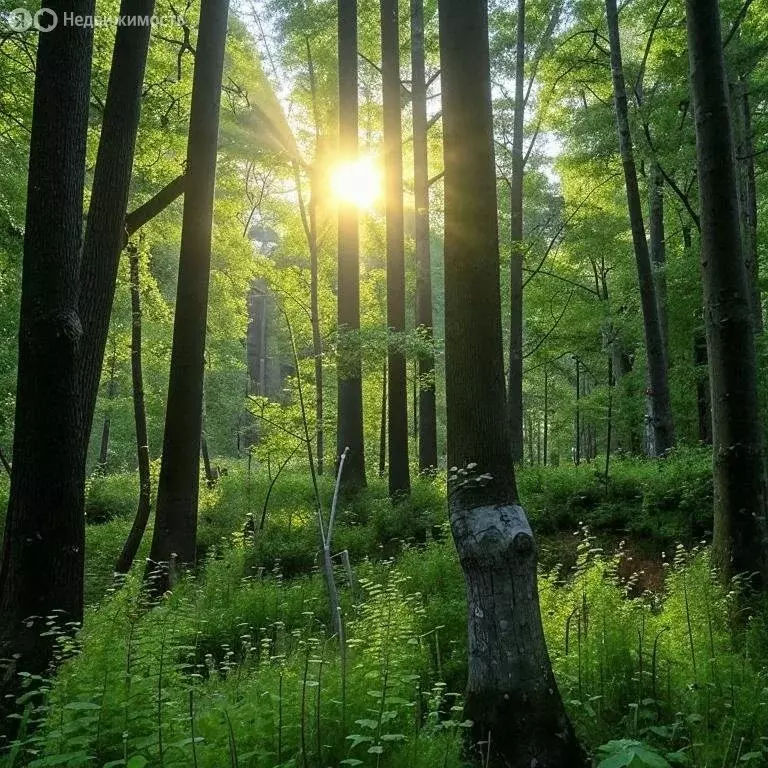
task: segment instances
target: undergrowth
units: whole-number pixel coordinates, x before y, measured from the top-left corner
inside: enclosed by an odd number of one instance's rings
[[[424,548],[407,547],[399,559],[363,562],[343,591],[347,638],[343,645],[329,635],[322,579],[316,574],[286,580],[279,571],[249,573],[249,543],[239,536],[221,556],[210,558],[201,581],[185,583],[149,611],[135,575],[89,613],[80,638],[80,650],[61,669],[39,707],[30,710],[41,681],[30,680],[28,727],[37,719],[41,726],[20,742],[3,767],[71,765],[126,766],[253,766],[257,768],[308,768],[316,766],[461,766],[461,689],[466,672],[464,585],[450,541],[432,541]],[[550,653],[562,693],[580,736],[596,753],[600,765],[742,766],[767,764],[768,639],[762,617],[749,619],[740,633],[732,634],[734,595],[720,588],[710,572],[707,550],[678,550],[665,563],[666,578],[664,592],[633,597],[633,585],[618,577],[620,555],[605,556],[584,531],[579,546],[578,564],[568,581],[544,572],[540,577],[540,599]],[[641,762],[648,754],[663,762]]]

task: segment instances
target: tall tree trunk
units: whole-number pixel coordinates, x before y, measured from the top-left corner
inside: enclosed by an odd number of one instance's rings
[[[312,329],[315,376],[316,459],[317,474],[322,476],[324,472],[325,439],[324,422],[324,400],[323,349],[319,300],[319,250],[317,217],[318,201],[318,176],[316,168],[311,168],[309,173],[310,195],[308,208],[307,235],[310,254],[310,309]],[[315,164],[317,164],[321,145],[321,128],[315,67],[310,38],[305,39],[313,116],[315,127]]]
[[[147,423],[143,381],[142,358],[142,319],[139,251],[135,246],[129,245],[128,250],[130,274],[130,285],[132,314],[131,363],[134,416],[139,476],[139,500],[133,525],[115,565],[115,572],[126,573],[130,570],[143,538],[151,511],[151,481]]]
[[[159,480],[154,532],[150,556],[151,564],[169,564],[173,554],[178,564],[195,564],[200,444],[202,420],[204,361],[219,117],[221,86],[227,28],[228,2],[220,0],[202,0],[193,84],[187,159],[187,173],[172,351],[161,469]],[[154,587],[161,592],[169,586],[171,573],[164,573]]]
[[[80,270],[81,282],[79,308],[83,330],[79,385],[85,420],[81,459],[84,467],[98,390],[114,297],[120,255],[125,244],[125,222],[135,146],[140,114],[142,89],[151,29],[149,25],[122,25],[117,28],[86,226]],[[121,0],[120,16],[152,17],[155,5],[154,0]]]
[[[109,379],[107,389],[107,404],[105,416],[103,423],[97,467],[100,472],[106,472],[108,462],[108,458],[111,426],[111,414],[112,404],[116,394],[116,342],[113,338],[112,347],[112,351],[109,368]]]
[[[525,0],[518,0],[516,51],[515,95],[512,154],[512,173],[510,194],[511,234],[511,267],[510,284],[511,288],[510,305],[511,309],[508,387],[508,418],[513,460],[520,464],[523,460],[523,262],[524,258],[523,237],[523,185],[524,163],[523,153],[525,64]]]
[[[699,189],[701,205],[701,258],[705,303],[705,318],[712,393],[715,512],[712,558],[725,580],[739,573],[756,573],[761,587],[768,573],[768,550],[766,546],[766,473],[758,405],[756,360],[753,323],[746,272],[741,247],[737,186],[720,25],[720,10],[717,0],[687,0],[688,41],[695,107]]]
[[[699,440],[705,444],[712,445],[712,424],[711,395],[706,333],[702,328],[694,332],[694,349],[693,353],[694,365],[697,370],[697,405]]]
[[[423,0],[411,0],[411,25],[412,101],[414,160],[415,255],[417,266],[417,289],[416,324],[422,331],[429,351],[420,355],[418,360],[419,384],[419,405],[418,438],[419,468],[421,472],[433,472],[438,467],[437,444],[437,427],[435,381],[435,362],[433,348],[433,318],[431,268],[430,213],[428,153],[427,134],[428,130],[425,55],[424,9]]]
[[[575,425],[574,454],[574,462],[576,466],[580,466],[581,456],[581,408],[580,404],[581,388],[581,367],[579,358],[577,356],[576,361],[576,377],[575,388],[576,402]]]
[[[382,379],[382,390],[380,431],[379,448],[379,477],[384,477],[386,470],[387,446],[387,403],[388,399],[387,392],[387,365],[385,361],[383,368]]]
[[[548,449],[549,427],[549,377],[548,366],[545,365],[544,370],[544,412],[543,435],[543,463],[546,467],[548,463]]]
[[[203,429],[200,436],[201,454],[207,486],[212,489],[216,484],[218,479],[217,475],[212,466],[210,456],[205,429],[203,420]]]
[[[343,489],[353,491],[366,486],[362,390],[362,373],[359,349],[346,351],[339,361],[338,372],[338,411],[337,456],[341,456],[345,449],[349,447],[341,482]],[[358,48],[357,0],[338,0],[339,92],[339,146],[340,160],[353,163],[358,157]],[[338,252],[338,328],[343,337],[345,331],[357,332],[360,327],[360,301],[359,226],[357,209],[352,202],[339,201]]]
[[[12,473],[0,571],[0,690],[0,719],[4,731],[9,722],[3,717],[13,705],[20,671],[43,675],[51,659],[55,640],[39,621],[25,621],[30,617],[54,616],[63,631],[82,620],[84,563],[84,477],[79,456],[83,442],[84,413],[77,387],[82,329],[78,311],[79,272],[92,48],[92,29],[61,24],[38,38],[29,162],[19,338],[19,349]],[[94,0],[52,1],[47,6],[58,14],[92,15]]]
[[[650,240],[649,246],[651,262],[653,270],[656,301],[666,359],[669,356],[667,299],[666,262],[666,238],[664,218],[664,179],[658,164],[653,163],[649,180],[649,212],[650,224],[649,228]]]
[[[382,73],[386,202],[387,292],[387,320],[389,331],[401,335],[405,330],[405,269],[403,203],[403,176],[399,26],[398,0],[381,0]],[[388,355],[388,384],[389,494],[394,498],[410,492],[408,445],[408,409],[406,361],[401,338],[390,340]]]
[[[507,419],[498,417],[506,409],[501,315],[496,180],[493,144],[487,4],[485,0],[444,0],[439,4],[445,168],[445,252],[446,384],[448,423],[448,465],[460,468],[449,479],[449,508],[452,530],[467,584],[469,657],[465,711],[475,743],[483,741],[476,758],[492,768],[529,768],[533,764],[548,768],[582,765],[581,754],[559,694],[546,649],[538,601],[535,542],[523,509],[518,504]]]
[[[325,451],[324,436],[324,402],[323,349],[319,303],[319,266],[317,216],[317,203],[316,180],[313,173],[311,184],[309,206],[310,232],[310,308],[312,324],[313,350],[315,373],[315,407],[316,429],[316,453],[317,473],[322,476],[324,472],[324,455]]]
[[[763,324],[761,294],[759,283],[756,182],[754,157],[755,153],[748,79],[741,77],[731,85],[731,113],[734,117],[733,128],[735,150],[743,253],[755,333],[763,333]]]
[[[619,33],[618,13],[616,0],[606,0],[612,74],[619,144],[624,171],[628,208],[638,275],[643,318],[649,382],[649,396],[652,402],[651,420],[656,451],[661,454],[674,445],[674,432],[662,328],[659,318],[653,275],[645,230],[628,115],[628,107]]]

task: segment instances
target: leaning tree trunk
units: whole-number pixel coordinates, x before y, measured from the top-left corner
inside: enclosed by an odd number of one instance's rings
[[[116,348],[116,339],[112,339],[112,352],[109,367],[109,378],[107,388],[107,402],[106,411],[103,423],[97,466],[98,471],[105,473],[107,469],[108,462],[111,427],[111,419],[113,402],[116,396],[116,357],[117,353]]]
[[[78,384],[83,404],[84,430],[81,459],[84,468],[98,390],[114,297],[120,255],[125,244],[125,222],[135,146],[140,114],[142,89],[151,29],[149,25],[121,25],[117,29],[89,207],[80,269],[81,283],[79,307],[83,329],[83,340]],[[120,16],[151,17],[155,6],[154,0],[121,0]]]
[[[130,276],[130,285],[132,316],[131,361],[133,400],[139,479],[139,500],[133,525],[115,565],[115,572],[126,573],[130,570],[144,535],[151,511],[151,481],[147,423],[143,381],[142,358],[142,322],[139,249],[130,244],[128,249]]]
[[[512,153],[512,171],[510,195],[511,203],[510,209],[511,219],[510,334],[507,410],[513,460],[522,464],[524,451],[523,436],[523,261],[524,257],[523,238],[523,176],[524,172],[523,141],[525,102],[524,92],[525,76],[525,0],[518,0],[516,53],[515,96]]]
[[[382,67],[386,193],[387,302],[387,321],[389,331],[399,335],[389,342],[388,361],[388,400],[389,494],[394,498],[410,492],[408,445],[408,409],[406,360],[400,336],[405,332],[405,263],[403,205],[403,175],[399,30],[398,0],[381,0]]]
[[[92,29],[59,24],[54,30],[39,35],[31,131],[24,243],[14,441],[10,491],[0,569],[0,700],[0,733],[11,724],[3,717],[14,705],[13,695],[21,680],[18,671],[44,675],[56,641],[42,620],[26,621],[30,617],[52,617],[61,630],[68,631],[82,620],[85,534],[83,476],[78,455],[83,438],[84,414],[77,387],[82,329],[78,312],[79,270],[92,48]],[[94,8],[93,0],[75,0],[69,4],[54,0],[47,5],[58,14],[91,15]]]
[[[468,605],[469,661],[465,711],[471,721],[475,763],[496,768],[558,768],[583,764],[580,750],[557,689],[545,643],[538,600],[535,541],[523,509],[518,505],[507,420],[499,417],[506,407],[501,316],[496,180],[493,146],[487,4],[484,0],[444,0],[439,5],[442,70],[445,179],[446,386],[448,422],[448,465],[456,467],[449,481],[449,508],[452,530],[466,581]]]
[[[338,411],[337,456],[341,456],[345,449],[349,448],[341,482],[344,489],[353,491],[366,486],[363,420],[362,377],[360,353],[355,338],[351,344],[342,345],[342,353],[338,368]],[[358,154],[358,49],[357,0],[338,0],[339,92],[339,139],[340,159],[347,162],[356,162]],[[338,325],[342,342],[346,332],[357,332],[360,327],[360,281],[358,212],[353,202],[339,201],[338,254]]]
[[[435,364],[433,340],[433,316],[431,276],[430,205],[429,191],[427,95],[425,60],[424,5],[422,0],[411,0],[412,99],[414,162],[415,255],[417,266],[417,291],[416,326],[422,330],[427,350],[418,356],[418,438],[419,468],[422,473],[435,471],[438,465],[437,446],[437,427],[435,381]]]
[[[648,245],[646,238],[629,122],[626,90],[619,33],[618,14],[616,0],[606,0],[612,74],[619,144],[624,171],[628,208],[638,275],[644,326],[649,385],[649,397],[652,403],[651,422],[655,451],[659,454],[663,453],[674,445],[674,432],[665,351]]]
[[[195,563],[205,347],[220,99],[229,3],[221,0],[202,0],[193,84],[187,159],[186,184],[168,397],[154,531],[150,555],[150,565],[170,564],[172,556],[179,565]],[[160,592],[172,582],[172,573],[163,571],[154,587]]]
[[[768,551],[766,543],[766,473],[758,405],[756,356],[749,290],[741,245],[737,185],[721,37],[719,3],[715,0],[687,0],[688,41],[695,107],[699,190],[701,205],[701,258],[705,305],[705,319],[712,394],[715,509],[712,557],[724,580],[736,574],[757,574],[755,582],[764,587],[768,569]]]

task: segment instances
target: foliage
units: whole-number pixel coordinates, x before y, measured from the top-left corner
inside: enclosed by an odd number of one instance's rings
[[[400,544],[393,560],[376,536],[397,529],[404,513],[383,500],[385,488],[371,488],[363,503],[348,504],[345,514],[368,522],[342,523],[365,533],[365,546],[379,545],[379,557],[362,550],[355,559],[353,584],[339,562],[337,575],[346,623],[346,643],[330,636],[324,583],[308,555],[317,550],[317,539],[298,537],[307,552],[290,578],[272,550],[265,551],[236,525],[224,545],[210,548],[201,578],[182,583],[154,607],[146,603],[138,567],[119,590],[111,590],[90,609],[74,655],[52,681],[50,695],[34,697],[43,681],[29,680],[27,727],[40,722],[18,745],[15,765],[136,764],[197,765],[250,765],[274,768],[316,763],[369,766],[462,766],[460,696],[466,673],[465,596],[463,578],[450,537],[438,530],[445,502],[431,484],[416,490],[440,539]],[[711,574],[706,549],[678,550],[663,559],[662,578],[646,591],[646,575],[625,550],[607,556],[585,530],[579,540],[574,569],[540,573],[540,600],[550,654],[561,691],[581,737],[595,751],[599,766],[686,766],[760,764],[765,758],[768,714],[763,703],[768,685],[768,640],[762,608],[736,628],[734,610],[739,587],[723,590]],[[308,498],[304,478],[290,473],[275,493],[264,536],[273,525],[285,537],[286,518],[293,513],[292,541],[306,508],[296,496]],[[89,572],[110,567],[100,558],[127,528],[124,521],[89,526]],[[221,483],[223,499],[244,501],[243,476],[231,471]],[[640,468],[628,466],[628,475],[642,475]],[[209,509],[225,510],[221,497]],[[672,475],[683,477],[684,459]]]

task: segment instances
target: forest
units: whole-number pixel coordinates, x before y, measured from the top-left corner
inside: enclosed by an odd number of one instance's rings
[[[0,768],[75,766],[107,768],[746,768],[768,765],[768,359],[763,292],[768,280],[768,0],[44,0],[0,0],[0,677]]]

